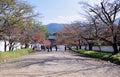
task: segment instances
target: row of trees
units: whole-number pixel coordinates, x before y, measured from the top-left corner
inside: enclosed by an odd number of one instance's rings
[[[85,22],[83,23],[78,22],[70,24],[68,25],[67,23],[64,27],[64,30],[60,32],[58,32],[58,38],[60,37],[63,37],[60,39],[58,39],[58,44],[59,43],[70,44],[79,45],[79,48],[81,48],[81,45],[84,44],[84,45],[88,44],[90,50],[92,49],[92,45],[94,44],[98,45],[103,44],[111,45],[113,47],[114,51],[113,55],[114,54],[115,54],[119,52],[118,46],[120,46],[120,22],[116,24],[115,22],[118,14],[120,13],[120,0],[111,0],[113,1],[107,0],[103,0],[101,3],[94,6],[91,5],[87,3],[81,2],[79,3],[82,5],[84,5],[84,7],[89,7],[84,11],[88,14],[86,14],[86,19],[89,19]]]
[[[40,42],[44,39],[46,31],[44,26],[41,26],[41,23],[35,22],[35,17],[39,15],[38,14],[34,14],[33,9],[30,5],[25,2],[18,0],[0,0],[0,39],[3,40],[4,40],[5,44],[4,44],[5,46],[4,51],[6,51],[7,46],[9,46],[9,50],[13,50],[15,45],[19,42],[20,43],[22,44],[20,45],[25,45],[25,48],[29,47],[30,42],[31,43],[38,42],[38,41]],[[8,45],[7,43],[8,40]]]

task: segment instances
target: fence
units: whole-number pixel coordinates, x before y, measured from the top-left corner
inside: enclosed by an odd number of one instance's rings
[[[112,46],[93,46],[92,50],[102,51],[109,52],[113,52],[113,50]],[[83,49],[85,49],[85,46],[80,47]],[[87,45],[86,49],[89,49]]]

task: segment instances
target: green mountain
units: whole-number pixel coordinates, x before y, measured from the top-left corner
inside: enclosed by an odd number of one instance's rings
[[[46,25],[46,27],[49,33],[53,34],[54,33],[58,31],[62,30],[63,24],[53,23],[49,23],[51,24]]]

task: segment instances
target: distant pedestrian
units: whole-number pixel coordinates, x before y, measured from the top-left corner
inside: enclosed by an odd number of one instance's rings
[[[46,51],[46,47],[43,43],[41,46],[41,50]]]
[[[48,46],[46,46],[48,53],[50,48],[49,46]]]
[[[57,52],[57,44],[55,47],[55,48]]]
[[[52,51],[52,46],[50,46],[50,51]]]
[[[43,45],[41,45],[41,50],[43,50]]]
[[[46,48],[44,44],[43,46],[43,50],[46,51]]]
[[[66,49],[66,44],[65,47],[65,52],[67,48]]]
[[[35,44],[33,47],[33,50],[36,50],[37,46]]]

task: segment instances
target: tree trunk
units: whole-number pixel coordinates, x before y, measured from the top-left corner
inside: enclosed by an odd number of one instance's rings
[[[29,48],[29,44],[25,43],[25,48]]]
[[[120,51],[120,45],[119,47],[119,53]]]
[[[115,34],[113,37],[113,42],[112,46],[114,51],[113,54],[115,54],[119,53],[119,52],[116,41],[117,41],[116,37],[117,38]]]
[[[117,45],[118,44],[114,43],[112,45],[114,51],[113,54],[115,54],[119,53],[119,51],[117,47]]]
[[[79,49],[81,49],[80,38],[79,40]]]
[[[9,43],[9,51],[13,50],[12,49],[12,45],[13,44]]]
[[[76,46],[76,50],[78,50],[79,49],[77,44]]]
[[[7,44],[5,40],[4,42],[4,51],[6,51],[7,47],[7,45],[5,44]]]
[[[89,45],[89,50],[92,50],[92,44],[91,43],[87,44]]]
[[[68,46],[68,49],[71,50],[72,50],[71,46]]]
[[[14,48],[14,47],[12,47],[11,49],[13,52]]]
[[[81,49],[81,45],[79,45],[79,49]]]

